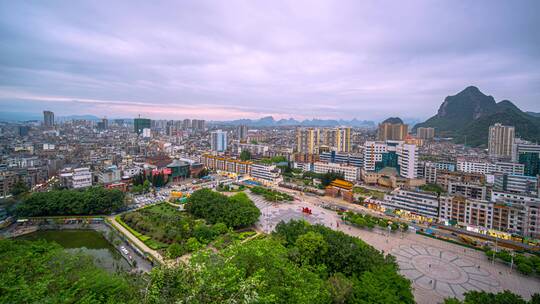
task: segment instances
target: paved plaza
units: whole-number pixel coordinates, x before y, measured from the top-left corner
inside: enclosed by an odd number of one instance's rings
[[[395,256],[398,262],[401,273],[412,281],[414,285],[428,290],[432,290],[444,297],[456,297],[462,299],[464,293],[470,290],[481,290],[495,292],[499,290],[500,284],[498,280],[487,271],[482,268],[469,258],[460,257],[452,251],[442,250],[434,247],[417,244],[411,245],[400,245],[392,250],[391,254]]]
[[[259,221],[256,225],[257,227],[266,233],[270,233],[274,230],[276,225],[282,221],[285,222],[302,219],[307,221],[312,224],[321,224],[330,227],[336,227],[336,224],[339,219],[335,214],[328,212],[324,209],[313,206],[309,204],[289,203],[272,203],[265,200],[260,196],[248,194],[250,198],[261,211],[261,216]],[[311,214],[304,213],[301,209],[305,207],[310,208],[312,212]]]
[[[534,292],[540,292],[540,282],[537,278],[527,277],[511,270],[508,266],[497,263],[493,264],[486,258],[483,252],[465,248],[461,246],[411,233],[390,233],[377,229],[369,230],[356,228],[343,223],[334,211],[327,210],[307,201],[300,202],[274,203],[265,201],[262,197],[247,193],[261,211],[262,215],[256,227],[267,233],[271,232],[280,221],[287,221],[295,219],[303,219],[314,224],[322,224],[331,228],[359,238],[384,253],[389,253],[396,257],[400,269],[400,273],[411,281],[416,302],[420,304],[437,303],[442,303],[444,298],[455,297],[462,299],[465,292],[469,290],[481,290],[491,292],[499,292],[505,290],[510,290],[528,299]],[[304,206],[312,210],[311,216],[301,211]]]

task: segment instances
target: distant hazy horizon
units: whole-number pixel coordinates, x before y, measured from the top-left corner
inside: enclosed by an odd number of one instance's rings
[[[379,121],[391,116],[413,119],[426,119],[434,114],[446,96],[455,94],[472,84],[498,101],[508,99],[525,111],[540,112],[540,24],[538,1],[486,1],[287,1],[257,2],[224,1],[220,2],[192,1],[151,3],[79,1],[67,4],[60,1],[40,2],[4,1],[0,3],[0,112],[37,113],[46,109],[54,111],[57,116],[90,114],[100,117],[135,117],[139,114],[156,119],[198,118],[212,120],[256,119],[270,115],[277,119],[353,119]]]

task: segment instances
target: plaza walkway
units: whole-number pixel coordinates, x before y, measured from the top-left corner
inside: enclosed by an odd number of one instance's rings
[[[257,226],[262,231],[270,233],[280,221],[287,221],[295,219],[304,219],[313,224],[321,224],[331,228],[359,238],[386,254],[390,253],[395,256],[400,268],[400,273],[412,281],[413,291],[417,304],[442,303],[444,298],[451,297],[463,298],[463,293],[469,290],[481,290],[495,292],[510,290],[528,299],[531,295],[540,291],[540,279],[524,276],[515,271],[511,271],[508,266],[497,263],[492,264],[482,252],[446,242],[411,233],[390,233],[379,229],[367,230],[350,226],[341,221],[337,213],[320,207],[318,203],[306,197],[308,200],[283,203],[273,203],[265,201],[262,197],[246,192],[260,210],[262,214]],[[309,207],[312,212],[311,216],[302,212],[302,207]]]
[[[150,248],[143,242],[136,237],[124,227],[119,223],[116,221],[115,216],[109,216],[108,219],[113,226],[124,235],[134,244],[142,251],[149,254],[152,258],[156,260],[162,264],[165,264],[165,261],[159,252]]]

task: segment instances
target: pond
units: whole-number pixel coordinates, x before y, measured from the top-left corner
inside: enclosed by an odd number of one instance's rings
[[[100,233],[93,230],[40,230],[35,232],[18,237],[16,239],[31,240],[35,240],[44,239],[48,241],[53,241],[64,247],[67,251],[80,252],[87,254],[93,257],[96,265],[112,272],[119,270],[130,270],[131,268],[127,262],[108,240],[103,237]]]

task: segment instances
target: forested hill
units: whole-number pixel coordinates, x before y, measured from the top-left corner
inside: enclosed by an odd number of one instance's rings
[[[461,143],[465,142],[469,145],[474,146],[486,146],[487,142],[489,126],[498,123],[514,126],[516,129],[516,136],[527,140],[536,141],[540,140],[540,118],[522,111],[510,101],[504,100],[497,103],[493,97],[483,94],[477,87],[471,86],[455,95],[446,97],[444,101],[441,105],[436,115],[424,122],[416,125],[414,129],[421,127],[435,127],[437,136],[454,138],[456,142]]]

